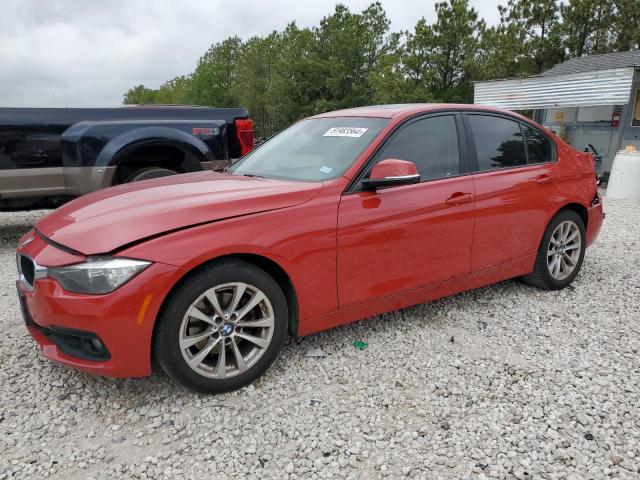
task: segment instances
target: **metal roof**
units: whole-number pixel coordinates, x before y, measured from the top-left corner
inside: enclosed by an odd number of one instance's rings
[[[540,76],[551,76],[572,74],[586,72],[590,72],[628,67],[636,67],[640,66],[640,50],[633,51],[603,54],[599,54],[573,58],[559,64],[540,74]]]
[[[513,110],[521,110],[560,107],[591,106],[604,105],[620,105],[629,103],[635,68],[631,67],[604,70],[590,71],[560,75],[539,76],[521,79],[484,82],[477,82],[474,86],[474,103],[498,107]]]

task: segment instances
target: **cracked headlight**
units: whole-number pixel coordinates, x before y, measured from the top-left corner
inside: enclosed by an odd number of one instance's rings
[[[56,279],[65,290],[76,293],[95,294],[103,294],[108,293],[118,288],[150,265],[152,262],[124,258],[108,257],[89,258],[86,262],[62,267],[47,267],[47,276]]]

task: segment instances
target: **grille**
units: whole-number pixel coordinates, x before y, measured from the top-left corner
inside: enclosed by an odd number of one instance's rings
[[[23,281],[32,289],[34,284],[35,276],[35,265],[32,259],[24,255],[20,255],[19,262],[20,272],[22,276]]]

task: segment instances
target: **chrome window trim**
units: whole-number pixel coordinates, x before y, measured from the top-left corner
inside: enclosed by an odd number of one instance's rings
[[[421,174],[410,174],[412,175],[395,176],[391,176],[385,177],[379,180],[399,180],[410,179],[419,178]]]

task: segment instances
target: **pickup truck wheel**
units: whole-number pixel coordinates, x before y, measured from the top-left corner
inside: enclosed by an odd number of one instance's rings
[[[176,381],[193,390],[204,393],[220,393],[235,390],[251,383],[264,373],[277,357],[286,337],[288,321],[288,308],[283,292],[273,278],[269,274],[249,263],[238,259],[227,259],[207,266],[190,277],[173,292],[159,317],[153,344],[155,358],[165,372]]]
[[[566,287],[571,284],[580,271],[586,248],[586,238],[584,222],[576,212],[569,210],[563,210],[550,222],[543,236],[536,259],[534,271],[522,279],[526,282],[539,288],[550,290],[558,290]]]
[[[148,168],[142,169],[135,172],[127,179],[125,183],[133,182],[150,179],[159,178],[172,175],[176,175],[178,172],[169,169],[157,167],[150,167]]]

